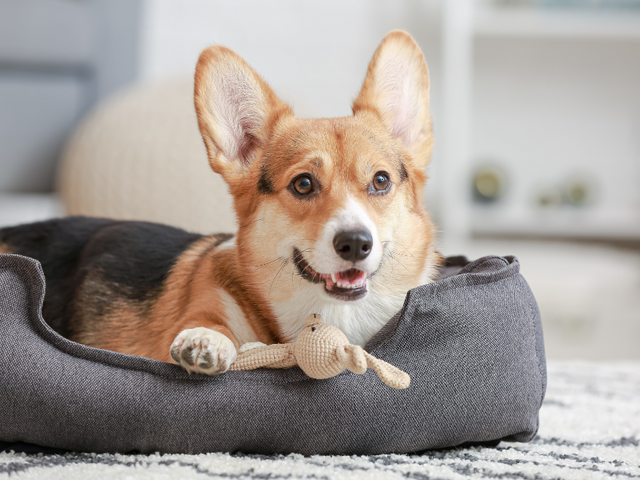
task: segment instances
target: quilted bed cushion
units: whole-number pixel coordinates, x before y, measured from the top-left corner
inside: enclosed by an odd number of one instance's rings
[[[189,375],[176,365],[82,346],[57,335],[43,320],[40,313],[44,295],[44,278],[38,261],[15,255],[0,255],[0,442],[21,442],[76,451],[195,453],[217,451],[257,453],[352,454],[406,453],[473,442],[530,441],[537,431],[539,410],[546,388],[546,370],[540,318],[536,303],[514,257],[487,257],[449,267],[458,273],[409,291],[403,308],[367,346],[367,351],[411,374],[411,387],[398,391],[383,384],[372,370],[360,376],[347,371],[329,380],[310,380],[299,368],[227,373],[217,377]]]

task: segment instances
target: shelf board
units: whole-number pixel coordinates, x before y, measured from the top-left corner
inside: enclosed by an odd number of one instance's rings
[[[605,213],[595,213],[565,209],[547,212],[539,211],[522,211],[487,208],[476,206],[472,208],[472,233],[482,235],[545,236],[552,237],[583,238],[613,240],[640,240],[640,213],[627,212]]]
[[[479,8],[475,15],[474,28],[474,33],[478,38],[505,37],[564,39],[601,39],[624,40],[640,40],[640,12],[600,11],[587,10],[531,9],[511,9]]]

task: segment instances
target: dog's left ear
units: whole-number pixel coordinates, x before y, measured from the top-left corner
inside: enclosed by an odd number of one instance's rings
[[[232,186],[244,174],[265,144],[278,119],[293,114],[288,106],[279,99],[265,81],[239,56],[227,48],[220,46],[211,46],[203,51],[197,63],[195,77],[194,98],[199,128],[206,146],[211,167]]]
[[[412,157],[418,166],[425,166],[429,162],[432,144],[432,133],[429,109],[429,77],[426,62],[418,46],[409,34],[403,31],[392,31],[386,35],[377,49],[369,65],[367,74],[362,88],[352,107],[355,116],[371,113],[375,114]]]

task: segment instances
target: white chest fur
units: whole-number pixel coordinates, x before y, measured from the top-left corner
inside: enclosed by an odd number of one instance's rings
[[[372,288],[364,299],[356,302],[343,302],[329,299],[324,292],[324,284],[310,284],[297,290],[288,302],[274,303],[273,307],[280,324],[281,330],[287,341],[293,341],[304,327],[304,320],[309,314],[318,313],[322,316],[325,322],[334,325],[344,332],[351,343],[363,346],[373,337],[402,306],[405,298],[405,294],[393,295],[382,295]]]

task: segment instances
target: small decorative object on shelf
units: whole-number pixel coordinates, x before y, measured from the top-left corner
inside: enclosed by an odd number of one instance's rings
[[[481,203],[492,203],[497,201],[503,196],[506,185],[506,178],[501,169],[495,166],[483,166],[477,169],[473,177],[473,181],[472,188],[474,201]]]
[[[567,181],[565,185],[563,198],[564,198],[565,203],[578,207],[583,207],[588,205],[593,202],[594,196],[595,186],[593,181],[583,176],[572,176]]]
[[[545,184],[536,188],[534,195],[535,202],[540,208],[549,209],[561,207],[563,197],[561,188],[554,184]]]
[[[536,188],[534,192],[534,198],[535,202],[539,207],[547,209],[560,207],[562,205],[566,205],[583,208],[588,206],[593,203],[596,189],[595,182],[585,175],[576,174],[568,177],[564,182],[552,183],[545,184]]]

